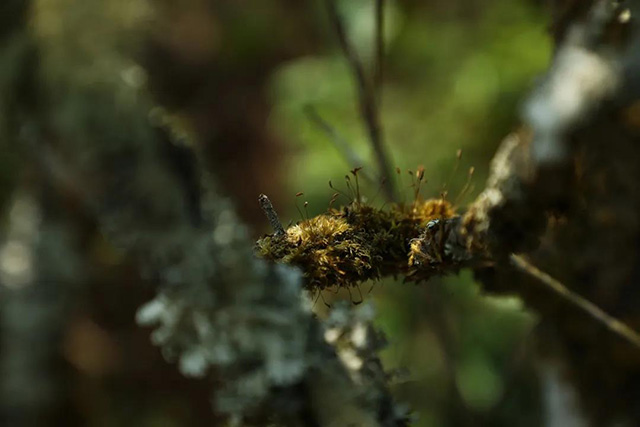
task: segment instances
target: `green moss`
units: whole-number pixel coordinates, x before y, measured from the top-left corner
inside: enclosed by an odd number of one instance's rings
[[[261,257],[281,263],[296,265],[303,270],[307,289],[314,290],[335,286],[342,287],[354,286],[364,281],[388,275],[410,275],[409,253],[411,240],[418,237],[429,222],[436,219],[445,219],[454,216],[453,206],[444,199],[417,200],[410,205],[400,204],[393,204],[387,209],[380,209],[358,202],[354,202],[337,210],[332,209],[321,215],[300,222],[288,228],[284,235],[268,235],[257,241],[257,253]]]

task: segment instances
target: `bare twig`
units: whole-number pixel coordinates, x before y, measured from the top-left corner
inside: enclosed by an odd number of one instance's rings
[[[285,233],[284,229],[272,204],[269,198],[264,194],[259,194],[259,202],[261,207],[269,221],[276,235],[282,235]]]
[[[349,143],[338,133],[336,129],[329,124],[317,111],[314,107],[309,105],[304,108],[305,113],[311,122],[315,125],[327,135],[329,139],[340,152],[349,165],[354,168],[364,166],[366,163],[351,147]],[[374,183],[375,179],[370,175],[366,169],[362,169],[360,173],[369,183]]]
[[[337,36],[342,50],[347,60],[352,71],[357,84],[361,114],[364,122],[366,126],[370,141],[374,150],[381,177],[384,183],[384,190],[386,195],[389,200],[397,200],[396,189],[394,185],[393,177],[389,155],[384,146],[380,121],[374,92],[371,87],[367,82],[363,66],[354,48],[348,41],[344,25],[336,7],[335,0],[327,0],[325,1],[329,17]]]
[[[375,3],[375,65],[373,82],[378,111],[380,111],[382,102],[382,84],[384,73],[384,24],[385,0],[376,0]]]
[[[557,294],[577,307],[602,324],[612,332],[623,338],[636,347],[640,348],[640,335],[624,323],[610,315],[594,304],[583,297],[573,292],[560,282],[531,264],[526,258],[520,255],[511,254],[510,258],[511,262],[517,269],[535,278]]]

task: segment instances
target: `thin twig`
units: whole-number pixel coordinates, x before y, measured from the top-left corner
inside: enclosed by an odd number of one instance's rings
[[[276,235],[284,235],[285,231],[271,202],[269,198],[263,194],[259,194],[259,203]]]
[[[378,111],[381,111],[382,99],[382,85],[384,74],[384,34],[385,0],[375,0],[375,62],[374,77],[373,82]]]
[[[326,5],[329,17],[338,38],[340,46],[348,62],[354,76],[357,85],[361,115],[366,126],[370,141],[374,151],[378,165],[381,178],[384,183],[384,190],[386,195],[389,200],[397,200],[396,189],[394,183],[389,155],[384,146],[378,111],[374,93],[370,86],[367,82],[363,66],[355,50],[348,41],[344,25],[336,7],[335,0],[325,0]]]
[[[605,312],[596,305],[579,295],[570,290],[560,282],[533,265],[521,255],[511,254],[510,259],[515,267],[535,278],[552,290],[557,294],[582,310],[605,326],[612,332],[623,338],[636,347],[640,348],[640,335],[634,330],[614,317]]]
[[[317,111],[314,107],[309,105],[304,108],[304,111],[310,121],[326,134],[334,145],[342,155],[351,168],[362,167],[367,163],[353,150],[348,142],[339,134],[337,130],[328,123]],[[371,176],[365,168],[359,173],[370,183],[374,183],[375,179]]]

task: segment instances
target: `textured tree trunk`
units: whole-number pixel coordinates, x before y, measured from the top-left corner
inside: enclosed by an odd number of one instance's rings
[[[556,52],[549,72],[527,101],[524,115],[526,130],[507,139],[495,162],[488,189],[472,207],[467,217],[471,223],[476,214],[485,227],[489,217],[494,224],[482,231],[497,258],[512,252],[528,252],[534,263],[576,292],[636,330],[640,330],[640,291],[638,287],[640,259],[640,23],[640,5],[638,1],[619,2],[596,1],[590,2],[560,2],[554,28],[557,43]],[[637,425],[640,421],[640,350],[612,333],[602,324],[542,288],[540,282],[504,268],[477,271],[487,290],[520,293],[528,305],[540,313],[539,337],[540,353],[546,361],[541,369],[548,381],[569,381],[578,397],[576,410],[588,425]]]

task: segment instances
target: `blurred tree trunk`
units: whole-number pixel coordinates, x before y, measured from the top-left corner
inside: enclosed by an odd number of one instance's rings
[[[585,2],[555,2],[554,34],[557,42],[555,57],[549,71],[525,104],[526,130],[506,141],[501,153],[496,157],[490,187],[474,206],[494,205],[487,211],[495,224],[490,231],[494,253],[529,252],[534,263],[576,292],[639,331],[640,286],[640,122],[639,118],[640,78],[640,3],[636,1],[618,2],[601,1]],[[549,293],[538,281],[502,267],[477,272],[488,290],[520,293],[526,302],[541,315],[538,343],[545,362],[542,366],[543,392],[569,402],[571,393],[576,393],[573,425],[638,425],[640,417],[640,351],[579,310]],[[566,415],[573,413],[568,402],[564,407],[548,407],[548,420],[558,420],[558,409]],[[553,386],[567,382],[573,385],[573,391]],[[497,196],[492,190],[499,190],[501,200],[487,203],[488,198]]]
[[[84,275],[77,254],[76,229],[52,198],[41,189],[32,192],[25,189],[16,193],[9,212],[9,223],[5,241],[0,250],[0,282],[4,288],[0,308],[0,335],[2,339],[0,363],[0,388],[1,392],[0,417],[4,425],[19,426],[49,425],[75,423],[74,414],[71,404],[69,378],[71,374],[62,354],[62,339]]]

